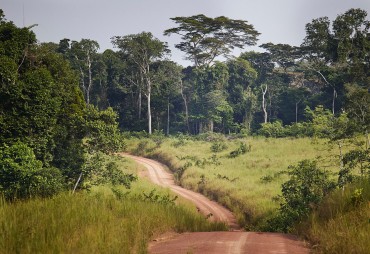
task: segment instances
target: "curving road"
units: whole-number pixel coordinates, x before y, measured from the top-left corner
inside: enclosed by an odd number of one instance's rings
[[[173,175],[165,170],[165,166],[153,160],[128,154],[122,153],[121,155],[132,159],[146,167],[148,171],[149,179],[156,184],[170,189],[178,195],[189,200],[194,203],[199,211],[205,215],[211,220],[224,222],[230,227],[231,231],[227,232],[203,232],[176,234],[152,242],[149,246],[149,253],[156,254],[190,253],[215,254],[231,254],[254,253],[273,253],[278,254],[289,253],[306,254],[310,252],[304,245],[292,236],[284,234],[272,233],[242,232],[233,214],[224,207],[200,194],[183,188],[175,184]]]

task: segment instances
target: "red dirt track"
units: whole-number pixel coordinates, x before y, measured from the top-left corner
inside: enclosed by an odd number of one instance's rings
[[[303,244],[292,236],[284,234],[272,233],[242,232],[234,216],[228,209],[198,193],[183,188],[175,184],[173,175],[165,170],[165,166],[155,161],[149,159],[127,154],[121,154],[122,156],[129,157],[147,168],[149,179],[156,184],[170,189],[178,195],[193,202],[201,213],[207,216],[208,214],[210,220],[225,222],[230,227],[231,231],[227,232],[201,232],[178,234],[171,234],[169,236],[158,239],[149,244],[149,253],[154,254],[195,253],[204,254],[213,254],[272,253],[279,254],[288,253],[306,254],[310,252]]]

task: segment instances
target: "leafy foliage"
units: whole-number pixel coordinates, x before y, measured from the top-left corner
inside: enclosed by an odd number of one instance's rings
[[[32,149],[22,142],[17,142],[10,146],[6,146],[0,149],[0,192],[2,192],[7,200],[23,199],[38,196],[47,197],[56,194],[64,188],[61,172],[54,168],[42,168],[42,162],[36,159]]]
[[[328,173],[319,169],[315,161],[304,160],[298,163],[298,165],[290,167],[287,173],[290,177],[290,179],[282,185],[282,195],[283,203],[280,204],[279,215],[274,219],[270,221],[271,227],[275,230],[287,232],[287,231],[291,230],[294,225],[307,216],[312,209],[319,204],[323,197],[329,193],[335,186],[333,182],[329,180],[329,176]]]
[[[179,26],[174,28],[169,29],[164,32],[165,35],[177,34],[181,35],[182,42],[176,45],[177,48],[186,53],[188,59],[194,62],[195,66],[210,65],[217,56],[229,54],[234,48],[242,48],[246,45],[255,45],[259,33],[254,29],[253,25],[248,24],[248,22],[243,20],[235,20],[222,16],[214,18],[206,17],[205,15],[201,14],[188,17],[180,17],[170,18]]]
[[[228,158],[234,158],[242,154],[244,154],[251,151],[251,145],[247,146],[247,144],[243,142],[242,141],[239,145],[239,147],[235,150],[231,151],[228,156]]]

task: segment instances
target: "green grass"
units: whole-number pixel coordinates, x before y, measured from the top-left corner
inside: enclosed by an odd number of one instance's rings
[[[176,201],[177,205],[156,202],[143,199],[143,193],[148,193],[155,188],[158,196],[165,196],[169,194],[168,190],[161,189],[145,181],[139,181],[132,184],[132,188],[128,190],[122,187],[114,187],[116,193],[127,194],[120,198],[116,197],[109,186],[94,187],[90,192],[81,192],[74,195],[64,193],[49,199],[35,199],[10,203],[0,200],[0,253],[146,253],[147,243],[154,237],[162,233],[170,231],[182,232],[187,231],[201,231],[226,230],[225,225],[217,223],[211,223],[197,213],[191,206],[180,201]],[[139,169],[132,161],[126,160],[120,165],[126,167],[125,172],[134,172]]]
[[[267,220],[273,216],[279,204],[275,199],[280,193],[281,185],[287,178],[282,174],[277,174],[290,166],[304,159],[314,159],[321,155],[321,164],[329,170],[337,170],[336,161],[328,160],[330,154],[338,154],[336,150],[329,151],[323,140],[313,142],[310,138],[293,139],[289,138],[280,139],[253,137],[240,140],[222,141],[227,145],[227,149],[218,153],[213,153],[210,149],[212,142],[187,140],[180,145],[174,146],[179,141],[175,138],[166,138],[159,148],[155,148],[154,142],[150,141],[146,146],[146,155],[160,160],[170,166],[173,171],[182,167],[187,163],[193,164],[186,169],[180,180],[182,186],[202,193],[230,208],[236,214],[240,224],[251,230],[263,230],[266,226]],[[227,157],[231,151],[236,150],[240,145],[241,141],[251,147],[251,151],[234,158]],[[142,140],[132,139],[127,142],[131,151],[135,151]],[[219,165],[210,163],[202,166],[197,160],[201,162],[205,160],[210,162],[213,155]],[[262,178],[268,179],[263,182]]]
[[[338,190],[330,194],[310,216],[308,219],[296,227],[297,231],[296,233],[303,236],[313,244],[313,253],[333,253],[344,254],[351,253],[364,254],[369,253],[370,247],[370,179],[350,185],[344,191]]]

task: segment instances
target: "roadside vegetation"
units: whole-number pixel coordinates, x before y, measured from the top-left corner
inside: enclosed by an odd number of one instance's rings
[[[179,200],[167,190],[158,187],[144,180],[139,180],[132,183],[130,190],[121,185],[101,185],[91,188],[90,192],[85,191],[73,194],[67,192],[59,194],[49,198],[39,198],[9,203],[2,198],[0,202],[0,253],[147,253],[147,243],[164,232],[172,232],[226,230],[226,225],[218,223],[212,223],[196,212],[195,208],[186,202]],[[120,167],[125,173],[136,174],[137,166],[132,162],[116,157]]]

